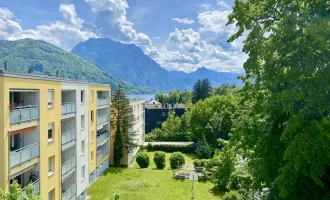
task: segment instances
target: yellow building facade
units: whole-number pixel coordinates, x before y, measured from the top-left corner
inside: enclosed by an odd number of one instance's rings
[[[7,190],[12,182],[16,180],[21,185],[23,193],[25,185],[32,183],[35,189],[35,193],[40,195],[44,200],[51,199],[61,200],[74,199],[86,199],[86,188],[109,166],[108,162],[104,165],[102,169],[98,169],[97,159],[104,162],[102,156],[107,157],[105,153],[109,152],[109,135],[106,139],[106,134],[98,134],[98,130],[105,133],[110,128],[110,87],[106,85],[91,84],[85,81],[70,80],[32,74],[12,73],[0,70],[0,156],[3,160],[0,164],[0,187]],[[103,146],[100,152],[97,151],[101,142]],[[95,177],[89,175],[94,172]],[[102,103],[102,111],[98,111],[101,107]],[[90,135],[93,131],[96,134]]]

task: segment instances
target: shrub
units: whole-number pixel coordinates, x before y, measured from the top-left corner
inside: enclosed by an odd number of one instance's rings
[[[184,155],[180,152],[176,152],[172,153],[172,154],[170,158],[170,165],[172,169],[176,169],[180,167],[185,164],[185,160]]]
[[[223,200],[243,200],[242,194],[241,196],[238,192],[234,191],[231,191],[224,194],[226,195],[223,196]]]
[[[136,160],[138,164],[140,167],[141,168],[147,168],[149,165],[149,158],[147,154],[145,153],[138,153],[137,158],[136,156]]]
[[[194,167],[201,167],[201,160],[197,159],[196,158],[193,162]]]
[[[154,150],[152,144],[150,143],[148,143],[147,147],[147,151],[153,151]]]
[[[210,160],[208,159],[201,159],[201,167],[206,167],[208,164]]]
[[[164,169],[166,164],[165,163],[165,152],[160,151],[156,151],[154,154],[154,161],[157,168],[158,169]]]
[[[247,173],[245,173],[241,170],[240,170],[231,174],[227,188],[227,189],[232,190],[248,189],[247,190],[251,187],[252,181],[252,180],[251,176]]]

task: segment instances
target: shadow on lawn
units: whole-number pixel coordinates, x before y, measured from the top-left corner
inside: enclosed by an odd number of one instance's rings
[[[103,176],[106,176],[108,174],[119,174],[123,172],[125,168],[116,168],[112,167],[108,169],[103,173]]]
[[[225,191],[223,190],[218,190],[214,188],[210,189],[209,188],[209,193],[212,193],[213,196],[218,197],[222,197],[225,193]]]

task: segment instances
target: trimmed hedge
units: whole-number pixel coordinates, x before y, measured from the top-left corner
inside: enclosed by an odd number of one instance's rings
[[[180,167],[185,164],[185,159],[184,154],[183,154],[180,152],[175,152],[171,154],[170,159],[170,165],[172,169],[176,169]]]
[[[194,144],[188,145],[175,146],[173,145],[151,145],[151,143],[148,143],[147,147],[147,151],[161,151],[171,153],[175,152],[190,153],[195,153],[196,149],[196,146]]]
[[[165,162],[165,158],[166,158],[165,152],[160,151],[156,151],[154,154],[154,161],[157,168],[158,169],[164,169],[166,164]]]
[[[149,164],[149,158],[147,154],[145,153],[138,153],[137,158],[136,156],[136,160],[138,164],[140,167],[141,168],[148,168]]]
[[[207,167],[210,161],[210,159],[196,159],[193,161],[194,167]]]

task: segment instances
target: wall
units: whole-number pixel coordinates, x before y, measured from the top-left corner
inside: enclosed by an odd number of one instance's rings
[[[39,90],[39,99],[48,99],[48,89],[54,89],[54,95],[53,108],[48,108],[48,101],[40,101],[39,119],[40,139],[40,166],[47,166],[47,167],[41,167],[39,172],[41,185],[40,190],[40,194],[44,199],[48,199],[48,192],[55,188],[55,199],[60,199],[61,193],[60,186],[61,182],[60,177],[61,172],[60,163],[60,158],[61,152],[60,148],[61,140],[60,126],[61,112],[61,87],[60,82],[52,81],[20,78],[8,77],[0,77],[0,127],[4,127],[0,129],[0,156],[5,162],[0,163],[0,187],[8,190],[9,186],[9,157],[8,159],[9,152],[9,148],[8,144],[9,140],[9,135],[8,133],[10,125],[9,118],[10,114],[9,105],[9,89],[35,89]],[[48,157],[55,156],[55,174],[49,177],[48,174]],[[54,141],[48,143],[48,123],[54,123]]]

